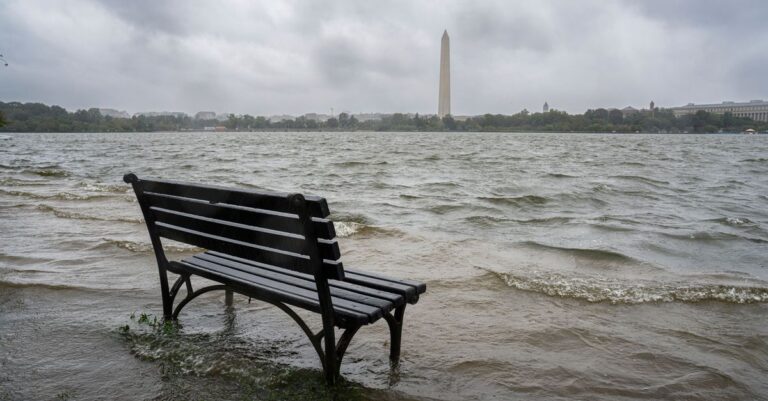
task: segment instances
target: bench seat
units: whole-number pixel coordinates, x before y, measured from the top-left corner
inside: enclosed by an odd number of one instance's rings
[[[176,262],[171,262],[172,269],[179,273],[185,272],[195,274],[240,290],[243,294],[285,303],[316,312],[320,311],[314,276],[252,261],[218,252],[207,251]],[[418,300],[418,296],[426,291],[425,284],[407,280],[398,280],[375,274],[346,269],[344,280],[328,280],[329,284],[336,321],[342,326],[371,324],[377,321],[385,314],[406,303],[415,304]]]

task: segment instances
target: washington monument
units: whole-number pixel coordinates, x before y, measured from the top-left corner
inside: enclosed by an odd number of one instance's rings
[[[450,99],[450,58],[449,37],[446,30],[442,36],[441,43],[440,69],[439,92],[438,117],[442,118],[447,115],[451,114]]]

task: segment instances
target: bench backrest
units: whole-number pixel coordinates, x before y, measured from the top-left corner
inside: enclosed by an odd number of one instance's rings
[[[251,260],[257,262],[327,278],[342,279],[344,273],[333,223],[326,218],[330,213],[325,198],[284,193],[254,191],[169,181],[146,180],[140,179],[133,174],[127,174],[123,180],[132,184],[143,212],[156,253],[163,253],[159,237],[173,240]]]

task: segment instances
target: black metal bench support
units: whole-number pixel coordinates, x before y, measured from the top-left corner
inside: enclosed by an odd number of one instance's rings
[[[390,313],[385,314],[384,317],[388,324],[390,332],[390,361],[395,364],[399,363],[401,343],[403,320],[404,319],[405,305],[396,308],[394,316]]]
[[[317,353],[327,377],[329,372],[336,372],[327,380],[335,382],[335,376],[339,375],[341,361],[350,342],[361,326],[351,326],[343,332],[337,344],[334,344],[334,331],[331,325],[330,336],[325,335],[327,326],[315,334],[304,321],[289,307],[282,303],[262,299],[262,300],[279,308],[291,317],[300,327],[307,337]],[[189,273],[181,273],[173,285],[168,295],[163,297],[171,307],[180,289],[182,284],[186,284],[187,295],[176,307],[171,315],[165,317],[176,321],[180,312],[189,302],[198,296],[210,291],[225,290],[226,304],[231,307],[233,298],[233,291],[225,285],[213,285],[193,291]],[[390,333],[390,361],[395,365],[399,364],[405,305],[401,305],[395,309],[394,314],[388,312],[383,316],[387,323]],[[324,350],[332,347],[335,351],[329,355]],[[320,340],[326,339],[325,344]],[[328,343],[333,344],[329,348]]]
[[[338,343],[334,344],[335,332],[333,328],[327,331],[323,328],[315,334],[300,316],[288,306],[281,302],[277,302],[261,299],[264,302],[274,305],[286,313],[298,324],[309,340],[318,355],[327,380],[333,384],[339,375],[341,362],[351,341],[361,326],[357,325],[346,328],[339,338]],[[171,316],[166,319],[177,321],[180,311],[193,299],[205,293],[212,291],[223,290],[227,297],[233,297],[233,290],[225,285],[213,285],[201,288],[193,291],[189,274],[181,274],[171,288],[171,292],[166,298],[171,306],[182,284],[186,283],[187,291],[187,296],[178,303]],[[399,355],[399,333],[391,332],[392,339],[398,338],[397,351]],[[331,353],[327,351],[330,347]],[[404,306],[397,309],[404,309]]]

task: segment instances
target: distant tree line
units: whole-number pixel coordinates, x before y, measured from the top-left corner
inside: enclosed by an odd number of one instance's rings
[[[49,106],[38,103],[0,102],[0,131],[11,132],[133,132],[201,130],[207,127],[224,126],[227,130],[238,131],[278,130],[381,131],[471,131],[540,132],[648,132],[675,133],[688,132],[705,133],[722,131],[729,132],[739,132],[751,128],[761,131],[768,131],[768,123],[754,121],[748,118],[734,116],[730,113],[714,114],[703,111],[690,115],[675,117],[671,110],[661,109],[639,111],[625,115],[621,110],[597,109],[574,115],[555,110],[544,113],[530,113],[525,110],[513,115],[487,114],[459,120],[451,116],[446,117],[411,115],[399,113],[385,116],[380,120],[361,121],[346,112],[321,122],[303,117],[273,122],[262,116],[236,115],[230,114],[226,120],[200,120],[185,116],[134,116],[130,118],[115,118],[103,115],[95,108],[70,112],[59,106]]]

